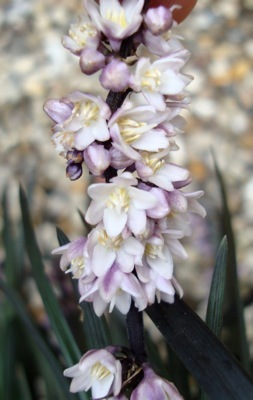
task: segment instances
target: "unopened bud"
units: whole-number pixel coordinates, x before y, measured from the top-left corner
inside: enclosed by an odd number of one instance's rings
[[[95,73],[105,66],[105,57],[102,53],[97,50],[93,48],[86,48],[81,52],[80,59],[80,67],[83,73],[87,75],[91,75]]]
[[[68,164],[66,170],[66,175],[69,179],[73,181],[79,179],[81,177],[82,173],[82,165],[80,164],[72,163],[72,162]]]
[[[163,6],[159,6],[159,7],[149,9],[144,17],[144,21],[147,27],[151,32],[155,36],[163,34],[171,28],[173,21],[173,19],[172,14],[170,10]]]
[[[96,143],[92,143],[88,148],[83,151],[83,157],[86,164],[89,170],[93,175],[98,176],[99,176],[109,167],[110,163],[110,156],[109,151],[105,149],[103,145],[99,145]]]
[[[128,86],[130,75],[130,71],[129,73],[128,67],[124,62],[117,60],[112,60],[111,62],[104,67],[99,79],[101,84],[105,89],[110,90],[114,92],[120,92],[125,90]]]

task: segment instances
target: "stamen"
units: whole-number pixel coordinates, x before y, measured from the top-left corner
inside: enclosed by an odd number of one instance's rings
[[[96,379],[101,380],[111,374],[111,372],[103,365],[99,362],[98,362],[92,366],[91,371],[91,375],[96,378]]]
[[[120,132],[123,139],[126,144],[129,144],[140,138],[143,132],[143,127],[147,126],[147,122],[138,122],[129,118],[125,117],[118,119],[118,124],[120,128]]]
[[[108,208],[115,209],[120,212],[122,209],[126,212],[128,211],[129,207],[130,199],[127,191],[123,188],[116,188],[111,194],[109,198],[106,203]]]

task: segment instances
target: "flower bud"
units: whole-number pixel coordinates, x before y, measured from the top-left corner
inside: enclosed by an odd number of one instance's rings
[[[125,90],[128,86],[130,75],[130,73],[127,66],[124,62],[117,60],[113,59],[109,64],[104,67],[99,79],[102,86],[106,89],[116,92],[120,92]]]
[[[68,119],[72,112],[73,106],[69,103],[62,100],[52,99],[48,99],[50,100],[46,101],[43,108],[46,113],[53,121],[57,123],[61,123]]]
[[[153,35],[157,36],[162,34],[169,30],[171,28],[173,21],[172,14],[170,10],[165,7],[161,6],[154,8],[149,8],[144,18],[144,21],[147,27],[151,32]]]
[[[66,174],[69,179],[73,181],[79,179],[81,176],[83,171],[82,170],[82,165],[80,164],[76,164],[72,162],[70,162],[67,166],[66,170]]]
[[[89,47],[84,49],[81,53],[80,58],[80,67],[83,73],[87,75],[91,75],[103,68],[105,64],[105,56],[100,52],[94,48],[89,48]]]
[[[111,147],[110,152],[111,162],[111,166],[116,169],[123,169],[128,167],[133,164],[133,160],[129,159],[129,157],[128,157],[122,153],[117,149],[113,147]]]
[[[103,145],[99,145],[96,143],[92,143],[88,148],[83,151],[83,154],[84,160],[89,170],[93,175],[98,176],[99,176],[109,167],[110,163],[110,156],[109,151],[105,149]]]

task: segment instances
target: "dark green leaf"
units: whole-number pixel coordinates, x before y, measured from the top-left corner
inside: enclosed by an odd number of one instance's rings
[[[17,314],[25,325],[27,329],[27,331],[38,347],[43,355],[47,360],[51,368],[51,372],[55,378],[55,384],[58,384],[62,389],[62,393],[63,399],[73,399],[72,395],[69,392],[67,383],[62,373],[62,369],[58,362],[54,357],[51,352],[44,340],[30,319],[27,313],[20,297],[4,282],[0,279],[0,287],[4,292],[6,296],[12,305]]]
[[[26,247],[33,271],[34,277],[52,326],[54,332],[58,340],[61,350],[69,367],[79,361],[81,355],[70,330],[63,315],[55,295],[46,275],[40,251],[35,237],[29,212],[26,197],[24,192],[21,187],[20,192],[20,199]]]
[[[170,346],[178,356],[191,374],[192,374],[205,393],[213,400],[240,400],[251,399],[253,395],[253,383],[250,378],[230,352],[225,348],[219,340],[206,325],[186,303],[176,297],[173,304],[162,303],[153,305],[147,308],[146,312],[164,336]]]
[[[227,344],[233,352],[243,364],[245,368],[249,371],[250,367],[249,358],[249,351],[248,347],[244,317],[243,306],[240,294],[237,270],[236,250],[234,234],[232,228],[231,217],[228,204],[225,184],[221,173],[218,167],[214,154],[213,156],[218,183],[219,183],[222,201],[222,211],[221,215],[224,228],[224,234],[226,234],[228,243],[228,262],[226,286],[225,297],[225,308],[228,314],[230,313],[231,318],[224,318],[224,323],[229,333],[229,339]]]
[[[211,287],[208,300],[207,312],[206,317],[206,322],[209,327],[215,334],[219,339],[221,336],[222,325],[223,315],[223,302],[224,298],[226,277],[227,257],[227,241],[226,237],[224,237],[219,247],[215,264],[212,280]]]

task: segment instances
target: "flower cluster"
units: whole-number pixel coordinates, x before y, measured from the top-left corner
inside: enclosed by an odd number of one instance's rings
[[[67,175],[72,181],[82,176],[82,164],[86,166],[93,176],[104,178],[104,182],[91,184],[87,190],[91,201],[85,215],[86,222],[93,227],[87,237],[80,237],[69,243],[54,250],[53,254],[61,254],[60,268],[78,280],[80,301],[92,302],[96,315],[101,316],[108,307],[110,313],[115,306],[123,315],[133,309],[141,311],[156,301],[173,302],[176,291],[182,297],[182,290],[174,275],[174,257],[185,259],[187,255],[181,243],[182,238],[191,234],[189,214],[193,212],[205,217],[205,209],[197,202],[204,192],[188,192],[183,189],[192,181],[188,170],[172,162],[171,152],[177,151],[176,135],[182,133],[185,124],[180,112],[188,106],[189,100],[186,88],[192,79],[181,71],[189,57],[179,38],[171,32],[176,23],[179,6],[170,1],[171,7],[146,5],[156,1],[132,0],[84,0],[85,10],[78,23],[71,25],[68,36],[63,37],[63,45],[79,59],[81,71],[87,75],[99,72],[99,81],[103,88],[110,91],[106,100],[94,94],[77,91],[62,98],[48,100],[43,108],[54,122],[52,140],[57,150],[67,161]],[[126,390],[131,400],[151,399],[156,400],[181,400],[181,396],[173,384],[155,374],[139,349],[133,357],[112,345],[104,349],[88,351],[77,364],[65,370],[65,375],[72,378],[70,390],[74,392],[91,390],[93,399],[126,400]],[[187,14],[197,1],[193,0],[187,4]]]
[[[91,388],[92,398],[96,399],[119,400],[127,400],[127,397],[121,393],[122,388],[127,389],[131,381],[131,386],[135,378],[138,383],[131,394],[130,400],[142,400],[146,399],[165,400],[169,399],[174,400],[181,400],[183,399],[174,385],[170,382],[156,375],[149,365],[145,363],[140,367],[135,361],[121,351],[115,346],[111,346],[100,350],[90,350],[80,359],[79,363],[65,370],[64,375],[73,379],[70,388],[71,392],[87,391]],[[131,366],[131,375],[129,375],[129,363]],[[124,370],[127,363],[128,369]]]
[[[71,26],[69,33],[63,40],[64,46],[80,58],[81,69],[86,75],[102,70],[99,79],[102,86],[111,91],[106,101],[90,93],[75,92],[59,100],[51,99],[46,102],[44,109],[54,122],[52,138],[57,150],[67,159],[67,175],[72,179],[77,179],[82,174],[82,162],[86,164],[91,174],[107,178],[106,182],[92,184],[88,189],[88,194],[92,200],[85,216],[87,222],[94,226],[89,234],[55,250],[54,254],[62,254],[61,267],[79,280],[80,300],[92,302],[97,315],[101,316],[109,305],[109,312],[115,307],[125,315],[129,310],[132,299],[140,312],[157,300],[173,303],[176,290],[182,296],[182,289],[173,275],[174,267],[173,257],[185,259],[187,255],[180,241],[185,236],[190,234],[189,213],[194,212],[204,216],[205,211],[198,201],[203,191],[186,192],[182,189],[191,182],[189,173],[186,169],[171,162],[171,152],[179,150],[174,137],[183,130],[184,121],[180,114],[189,102],[186,87],[191,79],[180,71],[190,55],[178,38],[171,33],[173,26],[173,6],[169,9],[161,6],[143,11],[144,0],[112,1],[100,0],[99,4],[92,0],[85,0],[85,14],[81,16],[78,23]],[[110,102],[110,95],[121,94],[122,102],[115,108]],[[130,42],[132,51],[126,52]]]

